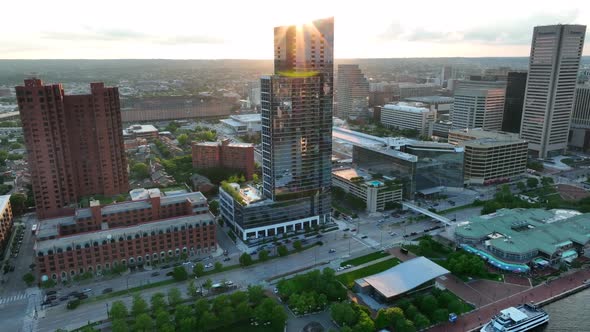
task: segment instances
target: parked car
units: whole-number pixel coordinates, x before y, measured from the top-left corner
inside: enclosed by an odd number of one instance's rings
[[[58,297],[55,295],[49,295],[51,296],[47,296],[46,301],[52,301],[56,299]]]
[[[356,232],[357,230],[358,229],[354,228],[349,231],[353,232]]]
[[[79,296],[76,297],[80,300],[89,298],[88,297],[88,295],[84,294],[80,294]]]
[[[152,272],[151,275],[153,277],[161,275],[160,274],[160,273],[156,271],[157,272]]]
[[[230,257],[226,257],[222,260],[225,262],[225,261],[229,261],[232,259]]]
[[[329,250],[329,253],[335,253],[336,251],[336,250],[332,248],[332,249]]]
[[[343,229],[343,231],[349,231],[350,229],[351,228],[347,228]]]
[[[315,237],[317,238],[321,238],[324,236],[321,234],[319,234]]]
[[[82,289],[82,293],[88,293],[92,291],[92,289],[91,288],[87,288],[83,290]]]
[[[46,294],[47,296],[51,295],[55,295],[57,292],[54,290],[50,290],[52,291],[47,291]]]
[[[65,301],[69,299],[69,296],[65,295],[67,296],[63,296],[59,298],[59,301]]]
[[[360,237],[362,238],[360,239],[365,239],[369,236],[366,235],[364,235]]]
[[[112,292],[114,290],[111,288],[107,288],[103,290],[102,293],[105,294]]]

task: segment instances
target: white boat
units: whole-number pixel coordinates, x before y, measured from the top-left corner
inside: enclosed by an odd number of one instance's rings
[[[516,307],[510,307],[500,311],[500,313],[492,318],[491,321],[486,324],[481,328],[480,332],[521,332],[528,331],[536,327],[544,324],[548,322],[550,317],[545,311],[531,304],[524,304]]]

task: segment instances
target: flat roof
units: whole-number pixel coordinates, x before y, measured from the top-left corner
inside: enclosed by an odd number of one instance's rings
[[[368,146],[372,146],[376,145],[381,146],[385,146],[387,139],[359,132],[344,128],[338,127],[332,127],[332,134],[333,138],[341,140],[354,145]]]
[[[431,104],[444,104],[451,103],[455,102],[453,97],[441,96],[423,96],[421,97],[412,97],[404,98],[404,100],[424,103]]]
[[[147,133],[158,132],[158,130],[155,126],[151,125],[143,125],[135,124],[123,130],[123,135],[128,135],[137,133],[141,134],[142,133]]]
[[[260,113],[257,113],[253,114],[246,114],[232,115],[231,114],[230,119],[232,119],[243,122],[261,122],[261,115]]]
[[[520,138],[518,134],[506,132],[498,131],[487,131],[480,128],[473,129],[454,129],[449,131],[449,136],[454,134],[457,135],[462,135],[470,137],[471,139],[462,141],[459,144],[467,146],[473,146],[477,145],[481,146],[492,145],[497,145],[519,143],[526,143],[526,140]]]
[[[375,290],[382,294],[384,297],[389,298],[405,293],[431,280],[451,272],[421,255],[420,256],[395,266],[387,270],[377,274],[356,280],[355,282],[361,284],[365,282],[372,286]]]
[[[10,198],[10,195],[1,195],[0,198],[0,211],[3,211],[6,207],[9,202]]]
[[[413,104],[413,105],[409,103],[400,102],[396,104],[387,104],[382,107],[382,110],[395,110],[414,113],[418,113],[419,114],[431,112],[431,110],[427,108],[419,106],[417,105],[423,105],[421,104]]]
[[[468,221],[457,226],[455,230],[455,235],[475,239],[485,239],[490,235],[495,233],[503,235],[488,240],[490,245],[502,251],[512,253],[526,253],[534,251],[540,251],[552,256],[563,245],[570,241],[585,245],[590,241],[590,213],[582,214],[576,211],[568,210],[519,209],[502,209],[492,214],[472,218]]]
[[[332,174],[345,179],[349,181],[354,178],[358,178],[360,177],[366,180],[372,179],[371,178],[371,176],[367,173],[359,169],[348,167],[350,168],[345,168],[337,169],[332,171]]]
[[[234,119],[229,118],[227,119],[223,119],[219,121],[229,126],[234,127],[246,126],[246,124],[239,121],[234,120]]]

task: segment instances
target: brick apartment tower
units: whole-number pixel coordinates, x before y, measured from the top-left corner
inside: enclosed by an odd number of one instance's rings
[[[44,219],[71,213],[70,206],[78,202],[81,197],[94,194],[107,195],[116,195],[129,190],[126,158],[124,149],[118,88],[114,87],[104,87],[103,83],[90,83],[91,93],[86,95],[65,95],[61,84],[44,85],[40,79],[26,79],[24,86],[17,86],[16,91],[26,147],[38,217]]]

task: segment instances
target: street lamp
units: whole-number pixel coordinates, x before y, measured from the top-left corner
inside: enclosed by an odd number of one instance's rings
[[[109,308],[108,303],[105,303],[106,307],[107,318],[110,318]]]

